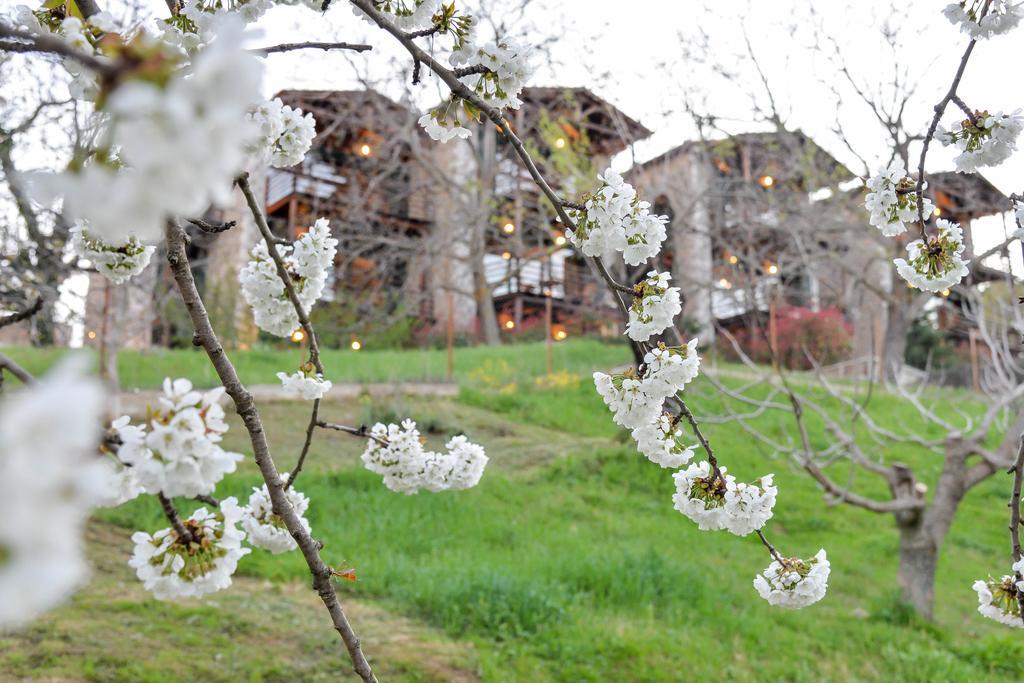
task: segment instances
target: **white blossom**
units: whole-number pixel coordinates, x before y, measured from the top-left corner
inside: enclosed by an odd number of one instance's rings
[[[279,371],[276,376],[281,380],[285,394],[291,396],[299,397],[306,400],[314,400],[321,399],[331,389],[332,385],[330,381],[323,378],[321,373],[307,372],[303,369],[290,375]]]
[[[660,273],[653,270],[647,273],[647,278],[634,287],[634,298],[629,311],[629,318],[626,330],[627,336],[636,341],[648,341],[650,337],[661,333],[672,325],[674,318],[682,311],[679,287],[670,287],[668,283],[672,276],[667,272]]]
[[[288,337],[299,325],[298,315],[288,296],[285,287],[269,254],[265,240],[261,241],[251,251],[252,260],[238,273],[243,297],[252,308],[256,325],[262,329],[277,336]],[[300,303],[307,314],[323,293],[336,253],[337,240],[332,238],[328,220],[322,217],[292,246],[275,246],[285,264]]]
[[[419,30],[431,25],[431,19],[438,10],[441,0],[373,0],[374,7],[387,21],[400,30],[407,32]],[[353,6],[353,14],[376,26],[377,24],[357,7]]]
[[[831,567],[822,548],[811,560],[803,560],[796,558],[784,559],[782,564],[774,560],[765,570],[763,574],[755,577],[753,584],[758,593],[773,606],[796,609],[808,606],[822,599],[825,595]]]
[[[72,247],[80,257],[89,260],[97,271],[115,284],[120,284],[138,274],[147,267],[155,250],[154,246],[143,245],[136,237],[130,235],[114,242],[108,242],[92,236],[83,226],[77,225],[71,229]]]
[[[985,0],[962,0],[961,2],[951,3],[944,8],[943,13],[951,23],[960,25],[960,30],[974,39],[983,39],[1006,33],[1016,27],[1024,16],[1024,3],[1011,0],[991,0],[986,15],[980,16]]]
[[[967,267],[969,262],[962,259],[964,247],[962,231],[959,225],[940,218],[936,223],[936,234],[929,236],[927,247],[921,239],[908,243],[907,247],[908,257],[893,260],[899,275],[913,286],[926,291],[938,292],[958,284],[969,272]]]
[[[64,601],[88,574],[81,532],[91,508],[106,488],[105,472],[96,451],[100,438],[104,395],[99,382],[85,376],[81,363],[71,362],[60,365],[41,381],[0,402],[0,520],[0,630],[20,626]]]
[[[570,216],[576,224],[576,228],[567,232],[568,240],[585,255],[597,257],[614,250],[622,252],[625,262],[630,265],[637,265],[658,254],[666,237],[665,225],[667,217],[649,214],[649,202],[639,200],[633,187],[624,181],[620,175],[609,169],[597,177],[603,183],[597,192],[586,198],[583,210],[570,210]]]
[[[632,431],[632,437],[636,441],[638,450],[652,462],[664,468],[676,469],[688,463],[694,455],[693,446],[686,446],[683,440],[684,433],[678,426],[676,420],[669,414],[663,413],[651,423],[637,428]]]
[[[676,394],[699,374],[700,358],[696,350],[698,341],[695,337],[684,347],[668,347],[660,344],[644,355],[645,370],[641,390],[647,395],[656,399],[663,399]]]
[[[211,493],[224,475],[233,471],[243,455],[223,450],[219,443],[228,428],[219,399],[225,390],[221,387],[205,393],[193,391],[191,383],[186,379],[168,380],[163,385],[164,395],[159,399],[160,407],[150,407],[149,430],[143,443],[138,442],[138,426],[128,433],[128,439],[118,452],[119,459],[132,467],[141,486],[149,493],[161,492],[168,496],[193,496]],[[120,427],[123,441],[127,423],[122,423]]]
[[[221,501],[219,509],[212,513],[204,507],[195,511],[182,525],[193,537],[191,543],[186,543],[173,528],[166,528],[151,535],[141,531],[133,534],[134,552],[129,564],[147,589],[160,601],[203,596],[229,587],[239,559],[252,551],[240,545],[246,534],[235,526],[244,515],[235,498],[231,497]]]
[[[316,133],[316,122],[312,114],[284,104],[279,97],[259,105],[248,117],[259,129],[259,140],[252,150],[258,159],[275,167],[281,168],[299,164],[305,157],[311,146]]]
[[[441,108],[430,111],[419,118],[418,123],[432,139],[444,143],[454,138],[468,138],[472,134],[470,130],[462,125],[462,121],[454,115],[450,121],[446,111],[449,107],[443,104]]]
[[[727,485],[725,493],[725,508],[726,514],[725,529],[738,536],[745,536],[763,527],[773,515],[773,508],[776,501],[777,489],[773,484],[773,475],[762,476],[756,484],[731,481]]]
[[[63,196],[63,213],[72,220],[86,223],[92,236],[116,244],[130,234],[145,242],[160,239],[167,219],[179,215],[200,215],[211,203],[224,204],[229,198],[233,180],[242,169],[255,130],[245,120],[249,108],[258,101],[262,68],[259,60],[243,48],[242,26],[228,17],[222,23],[217,39],[200,51],[188,67],[175,73],[165,85],[134,78],[125,80],[108,95],[101,111],[107,116],[100,138],[101,147],[116,151],[116,164],[96,159],[60,174],[34,174],[35,194],[44,201]]]
[[[895,160],[886,168],[882,169],[867,182],[869,191],[865,198],[865,207],[869,212],[871,225],[878,228],[884,236],[894,236],[904,233],[907,229],[907,224],[918,222],[919,216],[915,181],[906,175],[906,170],[901,160]],[[927,221],[936,207],[927,197],[923,197],[921,216]]]
[[[281,517],[274,513],[267,486],[265,482],[261,488],[254,487],[247,506],[243,510],[241,524],[247,535],[249,543],[255,547],[266,549],[275,555],[295,549],[297,544],[288,531]],[[298,517],[303,528],[309,533],[310,526],[305,514],[309,506],[309,499],[290,485],[285,491],[285,497]],[[282,477],[286,482],[289,477]]]
[[[463,47],[453,51],[450,60],[452,66],[465,67],[483,66],[488,69],[486,73],[463,76],[460,80],[464,83],[486,102],[493,107],[518,109],[522,103],[518,96],[534,72],[535,68],[529,47],[513,39],[506,38],[479,46],[470,41],[465,41]]]
[[[673,475],[677,492],[673,495],[674,508],[698,524],[700,530],[714,530],[725,529],[736,535],[744,536],[763,527],[772,516],[778,490],[773,485],[773,475],[763,476],[755,485],[739,482],[723,467],[719,467],[720,477],[714,476],[710,463],[703,461],[691,464],[686,470]]]
[[[654,397],[645,392],[643,381],[632,374],[618,375],[610,375],[596,371],[593,375],[595,386],[605,403],[613,413],[615,423],[628,429],[635,429],[651,423],[661,413],[664,397]]]
[[[953,145],[962,152],[954,160],[958,172],[973,173],[980,167],[993,166],[1003,163],[1016,151],[1016,141],[1024,126],[1024,117],[1019,109],[1009,114],[981,112],[977,112],[973,118],[964,119],[957,128],[948,131],[940,125],[935,138],[945,145]]]
[[[367,446],[362,456],[365,467],[383,477],[385,486],[394,491],[413,495],[423,488],[433,492],[471,488],[479,482],[488,460],[483,448],[468,441],[464,435],[455,436],[446,444],[447,452],[441,453],[426,451],[414,421],[407,419],[400,425],[376,423],[371,430]]]

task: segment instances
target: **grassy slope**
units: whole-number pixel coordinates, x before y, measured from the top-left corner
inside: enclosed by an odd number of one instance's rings
[[[711,437],[731,471],[745,479],[774,470],[781,495],[768,533],[785,553],[808,555],[825,546],[834,565],[828,598],[811,609],[790,613],[768,607],[749,585],[768,560],[756,540],[703,532],[671,509],[672,477],[622,445],[599,400],[585,383],[541,390],[522,383],[513,392],[498,367],[475,378],[499,390],[467,389],[459,404],[405,400],[401,405],[324,407],[330,419],[363,421],[397,410],[433,427],[432,444],[459,428],[486,445],[493,461],[479,488],[465,492],[404,497],[386,491],[375,476],[358,467],[359,443],[332,433],[318,441],[300,487],[314,499],[309,518],[330,562],[347,561],[359,571],[359,583],[342,585],[343,601],[376,607],[353,615],[371,656],[393,681],[445,678],[470,669],[488,680],[966,681],[1019,680],[1024,674],[1024,647],[1012,633],[977,616],[971,581],[1006,565],[1005,480],[986,481],[967,497],[943,553],[937,584],[937,625],[921,625],[894,601],[895,532],[889,519],[847,507],[825,507],[815,486],[791,464],[770,458],[733,426],[710,426]],[[28,641],[0,642],[0,669],[47,677],[106,663],[106,672],[117,670],[117,656],[141,669],[132,680],[161,680],[152,672],[169,670],[167,681],[200,671],[211,680],[311,678],[338,665],[338,651],[318,634],[324,624],[313,606],[295,617],[303,626],[252,632],[234,621],[265,625],[267,617],[244,612],[223,628],[204,604],[168,608],[147,601],[122,611],[122,575],[59,613]],[[216,599],[249,606],[263,579],[273,579],[280,592],[291,595],[280,579],[304,577],[301,558],[255,553],[242,562],[240,584]],[[284,468],[301,442],[304,407],[295,403],[265,405],[268,432]],[[160,528],[159,506],[147,498],[103,515],[109,522],[129,527]],[[84,626],[99,617],[99,632],[76,647],[65,647],[59,663],[45,657],[46,648]],[[938,470],[934,458],[910,449],[893,447],[883,454],[919,467],[923,479],[932,485]],[[398,615],[411,617],[412,642],[423,643],[411,655],[382,637]],[[252,661],[237,671],[199,663],[228,647],[220,632],[236,630],[231,657]],[[877,411],[890,424],[917,419],[899,401],[881,395]],[[188,639],[180,624],[211,636],[189,646],[197,662],[166,664]],[[251,464],[225,482],[222,493],[243,494],[257,479]],[[131,628],[141,629],[152,656],[141,659],[120,640]],[[172,615],[170,626],[145,626],[134,612]],[[122,532],[106,551],[121,562],[130,550]],[[699,414],[715,407],[698,386],[690,403]],[[245,451],[244,435],[235,423],[228,445]],[[789,423],[765,416],[762,427],[784,433]],[[857,481],[859,491],[878,489]]]
[[[330,380],[341,382],[443,381],[447,374],[447,351],[440,349],[359,351],[328,349],[323,352],[322,358]],[[196,386],[210,387],[217,384],[216,374],[201,350],[187,349],[154,349],[145,351],[121,351],[118,363],[120,382],[125,389],[158,387],[165,376],[189,377]],[[545,353],[543,343],[532,343],[492,348],[481,346],[455,349],[455,380],[471,380],[482,371],[490,376],[518,379],[545,373]],[[574,372],[629,362],[630,354],[625,345],[601,343],[590,339],[554,344],[553,359],[556,368]],[[297,346],[292,350],[255,350],[230,352],[241,376],[250,384],[277,384],[277,371],[295,369],[303,359],[301,350]],[[69,351],[62,348],[0,347],[2,351],[35,375],[42,373]],[[77,351],[94,355],[93,351]]]

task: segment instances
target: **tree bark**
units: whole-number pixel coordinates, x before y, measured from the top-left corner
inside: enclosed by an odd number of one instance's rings
[[[942,539],[935,539],[922,522],[908,526],[900,526],[898,579],[904,600],[911,604],[917,613],[929,620],[933,618],[934,592],[934,582],[939,550]]]

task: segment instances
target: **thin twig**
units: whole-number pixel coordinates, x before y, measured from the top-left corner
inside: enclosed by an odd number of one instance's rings
[[[77,49],[62,39],[52,35],[38,35],[0,23],[0,48],[0,52],[37,53],[52,54],[72,59],[87,68],[107,78],[114,78],[120,74],[125,66],[121,64],[101,59]]]
[[[238,223],[235,220],[217,223],[213,223],[197,218],[191,218],[186,221],[204,232],[211,234],[217,234],[228,231]]]
[[[264,55],[294,51],[309,49],[330,50],[346,50],[358,52],[368,51],[372,50],[372,46],[365,44],[360,44],[341,42],[303,42],[299,43],[287,43],[250,50],[251,52]]]
[[[1024,434],[1022,434],[1017,456],[1013,466],[1010,471],[1013,475],[1013,485],[1009,502],[1010,512],[1010,518],[1009,529],[1011,537],[1011,544],[1014,563],[1020,562],[1022,555],[1020,536],[1021,518],[1020,512],[1021,491],[1024,480]],[[1021,619],[1024,620],[1024,592],[1018,589],[1017,596]],[[1024,580],[1021,571],[1015,571],[1015,585]]]
[[[8,315],[0,317],[0,328],[23,321],[32,317],[38,313],[42,308],[44,300],[40,295],[32,304],[24,309]]]
[[[161,492],[157,492],[157,496],[163,509],[164,513],[181,542],[186,545],[190,544],[194,540],[191,533],[184,525],[181,520],[176,508],[171,500]]]

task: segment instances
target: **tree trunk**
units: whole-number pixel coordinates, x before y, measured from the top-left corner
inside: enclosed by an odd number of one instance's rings
[[[887,381],[895,381],[904,363],[907,342],[907,338],[912,320],[907,317],[905,309],[890,306],[887,321],[883,344],[882,357],[884,376]]]
[[[898,580],[901,588],[903,598],[922,616],[930,620],[933,616],[934,592],[934,583],[939,550],[942,539],[936,540],[932,534],[927,531],[923,523],[900,527]]]

